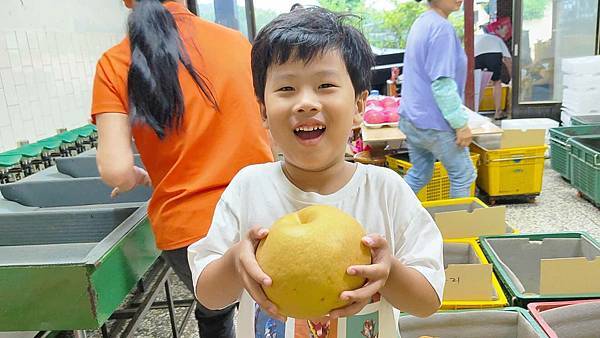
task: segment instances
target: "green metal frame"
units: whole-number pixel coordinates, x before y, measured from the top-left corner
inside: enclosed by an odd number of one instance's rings
[[[41,331],[98,329],[118,307],[143,275],[159,256],[160,252],[155,246],[155,242],[149,221],[146,217],[146,207],[141,207],[93,248],[82,261],[73,264],[33,266],[0,266],[0,331]]]
[[[600,249],[600,243],[586,232],[566,232],[562,233],[551,233],[529,234],[491,236],[481,236],[479,239],[482,249],[486,257],[493,265],[493,267],[503,286],[509,299],[509,303],[514,306],[526,308],[527,304],[534,302],[572,300],[596,298],[600,298],[600,294],[556,295],[549,296],[533,295],[526,295],[518,291],[517,287],[509,277],[507,272],[501,263],[499,258],[495,255],[493,250],[487,241],[489,239],[514,238],[525,238],[531,241],[541,241],[547,238],[584,238]]]

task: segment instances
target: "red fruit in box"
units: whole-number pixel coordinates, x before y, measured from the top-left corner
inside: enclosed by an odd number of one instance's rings
[[[386,117],[383,111],[376,110],[372,109],[365,111],[363,119],[370,124],[376,124],[385,123],[386,119]]]

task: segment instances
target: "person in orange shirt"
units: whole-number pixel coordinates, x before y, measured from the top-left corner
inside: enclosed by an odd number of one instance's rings
[[[123,0],[128,7],[133,9],[128,20],[128,37],[104,53],[97,64],[93,93],[92,119],[97,125],[99,136],[97,163],[103,181],[114,188],[113,195],[124,193],[141,184],[152,184],[153,194],[148,206],[148,215],[155,235],[157,247],[163,251],[163,256],[189,289],[193,289],[191,275],[187,259],[187,247],[207,234],[216,204],[224,190],[236,173],[245,166],[273,160],[266,131],[262,125],[258,106],[253,91],[250,64],[251,45],[240,33],[196,17],[184,6],[184,0],[173,1],[157,0]],[[217,311],[210,311],[198,303],[196,313],[201,338],[235,337],[232,307]],[[132,136],[147,171],[134,165],[131,143]]]

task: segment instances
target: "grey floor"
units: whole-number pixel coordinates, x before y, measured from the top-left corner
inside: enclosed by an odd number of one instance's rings
[[[550,167],[550,162],[546,161],[542,193],[537,199],[535,203],[507,204],[507,221],[523,233],[535,233],[573,231],[586,231],[600,241],[600,210],[588,202],[577,196],[577,192],[555,172]],[[135,333],[135,337],[171,337],[168,313],[166,310],[156,310],[149,313],[140,325]],[[175,299],[184,299],[191,296],[176,276],[171,276],[171,281],[174,285]],[[193,319],[188,322],[183,337],[198,337],[197,330]],[[101,337],[98,331],[88,332],[88,337]],[[178,311],[179,319],[183,314]],[[163,293],[159,298],[164,298]]]

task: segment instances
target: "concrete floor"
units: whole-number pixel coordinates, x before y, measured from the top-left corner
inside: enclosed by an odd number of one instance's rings
[[[508,223],[519,229],[522,233],[537,233],[571,231],[585,231],[591,234],[595,239],[600,240],[600,210],[588,202],[576,196],[578,192],[574,189],[555,172],[550,167],[550,162],[546,161],[542,193],[537,199],[535,203],[507,204],[507,219]],[[167,310],[152,310],[144,319],[135,332],[135,337],[171,337],[169,319]],[[174,274],[170,279],[173,286],[174,299],[186,299],[192,296]],[[183,337],[198,337],[196,325],[193,317],[187,324]],[[88,337],[102,337],[98,331],[88,331]],[[177,310],[178,318],[183,318],[182,310]],[[159,300],[164,298],[164,292],[160,293]]]

